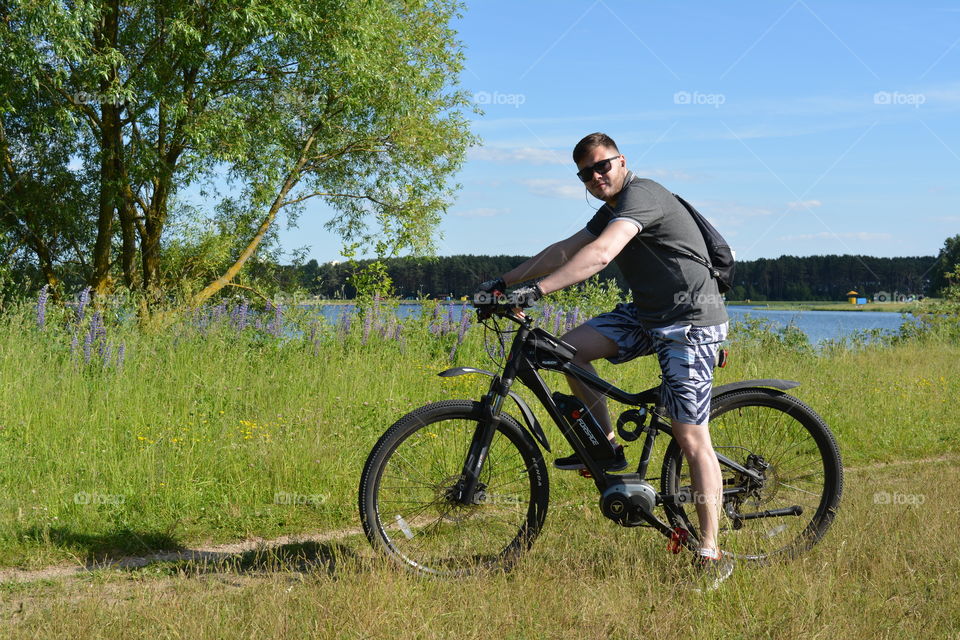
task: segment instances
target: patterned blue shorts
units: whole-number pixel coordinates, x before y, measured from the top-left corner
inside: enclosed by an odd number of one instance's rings
[[[661,400],[671,418],[684,423],[701,425],[708,423],[713,374],[720,343],[727,338],[728,323],[703,327],[677,324],[653,329],[645,329],[637,319],[635,306],[631,303],[621,303],[612,311],[600,315],[584,323],[616,343],[619,348],[618,355],[607,359],[615,365],[642,356],[657,353],[662,372]]]

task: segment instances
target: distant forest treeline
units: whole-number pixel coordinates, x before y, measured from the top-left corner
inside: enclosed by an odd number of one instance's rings
[[[806,257],[784,256],[777,258],[738,262],[734,287],[726,297],[731,300],[842,300],[851,289],[868,298],[881,291],[891,294],[914,295],[930,295],[930,272],[936,260],[935,256],[886,258],[846,255],[827,255]],[[384,261],[399,297],[459,297],[472,293],[478,283],[504,273],[525,260],[525,256],[488,256],[459,255],[439,258],[397,258]],[[349,285],[349,276],[358,264],[340,263],[319,263],[312,259],[304,265],[282,265],[276,273],[280,287],[286,290],[298,286],[317,296],[325,298],[353,298],[356,291]],[[622,289],[628,289],[617,267],[611,266],[599,273],[602,279],[615,278]]]

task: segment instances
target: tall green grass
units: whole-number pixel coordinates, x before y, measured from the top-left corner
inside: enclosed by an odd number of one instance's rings
[[[598,514],[592,496],[550,511],[544,534],[511,574],[492,573],[459,580],[421,579],[395,570],[372,557],[362,537],[298,549],[309,566],[269,558],[230,558],[210,565],[170,564],[129,571],[96,572],[77,580],[0,587],[0,633],[6,637],[235,639],[239,638],[508,638],[512,639],[677,637],[890,639],[957,638],[960,633],[960,560],[952,547],[960,521],[955,507],[960,476],[954,461],[850,470],[840,515],[824,541],[798,560],[757,569],[740,566],[720,590],[702,595],[688,590],[688,557],[667,553],[663,539],[645,529],[621,529]],[[914,499],[885,501],[885,494]]]
[[[117,553],[140,553],[203,543],[357,527],[356,494],[360,470],[373,443],[399,416],[425,403],[448,398],[479,398],[489,381],[481,375],[442,379],[433,374],[455,364],[497,368],[485,351],[482,327],[471,326],[458,347],[458,325],[446,326],[429,312],[403,323],[397,340],[396,323],[385,314],[353,319],[349,331],[290,309],[282,327],[270,327],[275,315],[263,314],[261,327],[238,330],[227,309],[169,316],[166,323],[145,330],[124,310],[111,310],[87,357],[83,350],[91,319],[89,310],[79,322],[74,309],[49,309],[41,329],[32,303],[8,305],[0,319],[0,565],[35,567],[66,560],[87,561]],[[717,372],[717,384],[748,378],[780,377],[803,382],[794,392],[824,417],[836,434],[847,465],[936,455],[960,449],[960,415],[954,399],[960,395],[960,347],[953,343],[917,339],[894,346],[818,351],[793,343],[795,339],[754,327],[739,335],[729,367]],[[599,364],[600,373],[630,391],[658,384],[658,366],[650,357],[623,366]],[[571,474],[551,475],[553,500],[595,502],[592,488]],[[546,427],[557,455],[568,451],[555,428]],[[565,390],[565,382],[556,374],[546,374],[552,387]]]

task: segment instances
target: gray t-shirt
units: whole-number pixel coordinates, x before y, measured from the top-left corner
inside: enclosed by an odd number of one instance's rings
[[[707,259],[707,250],[699,228],[689,213],[670,191],[652,180],[639,178],[630,173],[624,187],[620,192],[615,210],[605,203],[586,225],[586,231],[597,237],[612,220],[624,219],[638,225],[640,229],[614,260],[630,286],[640,321],[646,329],[678,324],[708,326],[720,324],[729,319],[716,282],[705,266],[688,257],[677,254],[678,249]]]

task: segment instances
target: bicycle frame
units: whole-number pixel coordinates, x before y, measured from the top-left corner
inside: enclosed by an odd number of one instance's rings
[[[473,504],[481,470],[498,423],[504,400],[509,396],[517,402],[534,437],[549,450],[549,446],[535,418],[520,397],[510,391],[516,379],[532,391],[586,467],[601,495],[610,487],[628,481],[644,481],[656,438],[662,431],[672,437],[671,426],[661,420],[657,411],[646,411],[651,417],[648,425],[645,420],[638,430],[646,435],[636,474],[610,474],[593,458],[564,418],[553,399],[551,391],[538,371],[542,369],[556,371],[576,379],[622,404],[643,407],[659,405],[659,386],[632,395],[573,363],[575,349],[540,328],[533,328],[533,320],[516,310],[497,314],[519,324],[501,375],[470,368],[445,370],[441,375],[460,375],[464,373],[482,373],[493,377],[488,392],[481,400],[482,418],[473,436],[454,498],[463,504]],[[668,537],[675,536],[674,530],[665,522],[649,511],[636,514],[643,520],[620,523],[626,526],[638,526],[645,523],[655,528]],[[666,495],[656,492],[656,505],[668,510],[692,500],[688,492]],[[763,481],[759,473],[717,453],[721,465],[736,471],[748,480]],[[723,488],[724,497],[743,492],[743,486]],[[787,381],[750,381],[772,383]]]

